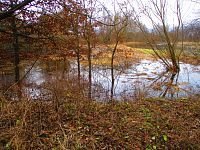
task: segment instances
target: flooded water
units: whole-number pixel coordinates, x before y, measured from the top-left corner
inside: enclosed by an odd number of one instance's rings
[[[114,72],[115,76],[114,97],[116,99],[134,99],[140,97],[160,97],[160,96],[172,98],[181,97],[195,94],[200,92],[200,66],[195,66],[190,64],[180,63],[180,73],[174,76],[168,72],[165,72],[165,68],[162,63],[163,62],[158,61],[148,60],[144,59],[137,63],[133,64],[127,68],[123,69],[119,68],[115,68]],[[22,82],[21,90],[23,94],[31,99],[42,99],[47,100],[52,98],[55,93],[55,88],[59,86],[60,90],[69,89],[73,90],[73,87],[76,88],[77,84],[77,65],[73,61],[69,62],[57,61],[37,61],[30,71],[31,63],[27,61],[22,61],[20,68],[20,76],[22,77],[26,75]],[[93,66],[92,75],[92,80],[93,84],[92,88],[93,92],[93,98],[98,99],[108,99],[110,94],[111,84],[111,79],[110,70],[108,67],[98,66]],[[7,69],[7,71],[1,71],[0,82],[1,85],[0,88],[5,90],[5,87],[8,87],[13,84],[14,80],[14,74],[11,70]],[[88,89],[87,85],[88,75],[87,67],[81,66],[81,84],[85,84],[82,90],[86,92]],[[12,92],[7,92],[7,95],[14,95],[14,92],[10,91]],[[65,80],[67,84],[61,84]]]
[[[159,61],[145,60],[141,60],[141,61],[133,65],[129,68],[125,70],[115,70],[115,98],[119,99],[124,98],[122,99],[127,99],[139,97],[143,96],[146,97],[158,97],[160,96],[174,98],[178,97],[182,97],[192,95],[200,92],[200,66],[196,66],[188,64],[182,63],[180,65],[181,71],[177,75],[172,78],[172,74],[165,72],[165,68],[161,62]],[[104,89],[111,89],[111,81],[110,72],[108,69],[105,73],[105,70],[94,69],[93,73],[94,75],[94,80],[102,85]]]

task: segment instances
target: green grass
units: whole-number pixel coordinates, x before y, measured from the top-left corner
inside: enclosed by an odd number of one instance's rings
[[[154,51],[152,49],[140,48],[136,48],[136,50],[145,54],[154,54]]]

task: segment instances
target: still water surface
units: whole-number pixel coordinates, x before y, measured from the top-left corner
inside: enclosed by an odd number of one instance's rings
[[[114,69],[115,75],[115,82],[114,99],[132,99],[143,96],[146,97],[156,97],[163,96],[171,98],[181,97],[196,94],[200,92],[200,66],[195,66],[190,64],[182,63],[180,65],[181,71],[176,76],[172,76],[169,72],[165,72],[165,68],[162,63],[163,62],[152,60],[147,60],[145,59],[133,64],[127,68],[121,69],[120,67]],[[27,73],[30,68],[32,64],[27,61],[23,61],[20,66],[20,76],[24,76],[26,73],[26,76],[23,80],[22,85],[22,90],[25,95],[31,99],[42,99],[46,100],[51,99],[54,93],[53,88],[48,88],[55,85],[56,82],[58,84],[64,80],[69,81],[74,81],[66,85],[66,87],[62,85],[62,89],[68,88],[71,86],[77,86],[77,66],[75,62],[51,61],[38,61],[27,75]],[[109,95],[111,87],[111,83],[110,68],[103,66],[93,66],[92,74],[93,90],[93,97],[100,100],[107,99]],[[0,82],[1,86],[0,88],[7,87],[13,83],[14,79],[14,73],[7,73],[2,71],[0,78]],[[81,83],[86,85],[84,91],[86,92],[88,88],[86,83],[88,78],[87,66],[81,66]],[[11,96],[14,93],[10,93]]]

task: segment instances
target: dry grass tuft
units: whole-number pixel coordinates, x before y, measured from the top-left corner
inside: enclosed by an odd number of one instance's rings
[[[182,99],[174,101],[155,99],[140,100],[132,102],[124,102],[100,103],[83,99],[73,98],[67,98],[55,108],[55,103],[50,101],[46,102],[42,101],[30,101],[25,99],[18,101],[8,101],[1,97],[0,134],[0,149],[17,149],[21,150],[34,149],[50,150],[83,149],[135,149],[139,150],[146,149],[200,149],[200,119],[200,100]]]

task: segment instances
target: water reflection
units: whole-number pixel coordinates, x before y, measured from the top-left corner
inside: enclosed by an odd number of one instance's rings
[[[46,73],[42,71],[45,70],[39,67],[41,66],[35,66],[37,67],[33,67],[27,76],[26,79],[29,83],[34,83],[39,86],[40,85],[44,83],[45,81],[46,76],[47,78],[47,74],[44,74]],[[26,68],[24,69],[24,73],[25,73],[30,69]]]
[[[119,99],[123,97],[127,98],[140,96],[151,97],[156,97],[160,96],[167,97],[178,97],[187,96],[191,94],[198,93],[200,90],[200,66],[196,66],[188,64],[182,63],[180,65],[181,71],[176,75],[171,74],[170,72],[166,72],[164,65],[159,61],[143,60],[138,63],[132,65],[129,69],[123,70],[115,70],[115,79],[117,83],[115,86],[115,98]],[[102,70],[94,68],[93,75],[98,82],[102,85],[104,89],[110,89],[110,77],[108,70]]]
[[[114,98],[117,99],[128,99],[140,97],[142,96],[147,97],[156,97],[160,96],[173,98],[174,97],[181,97],[200,92],[200,66],[195,66],[190,64],[180,63],[180,71],[178,75],[173,75],[166,71],[161,61],[143,60],[139,62],[132,65],[127,69],[115,68],[114,73],[115,77]],[[24,94],[31,99],[43,99],[47,100],[52,98],[54,93],[53,89],[49,89],[49,85],[52,86],[62,80],[71,81],[66,85],[62,85],[61,90],[68,88],[76,89],[78,83],[77,78],[78,75],[77,70],[77,64],[73,61],[69,62],[57,61],[38,61],[24,79],[22,83],[22,89]],[[110,68],[103,66],[93,66],[92,74],[93,90],[93,98],[100,99],[108,99],[111,87],[111,81]],[[87,93],[88,88],[86,83],[88,77],[87,66],[81,66],[81,78],[82,90]],[[6,73],[0,75],[2,88],[7,85],[7,87],[11,84],[13,79],[13,74],[4,74]],[[25,75],[30,68],[32,64],[24,61],[21,65],[20,72],[20,76]]]

